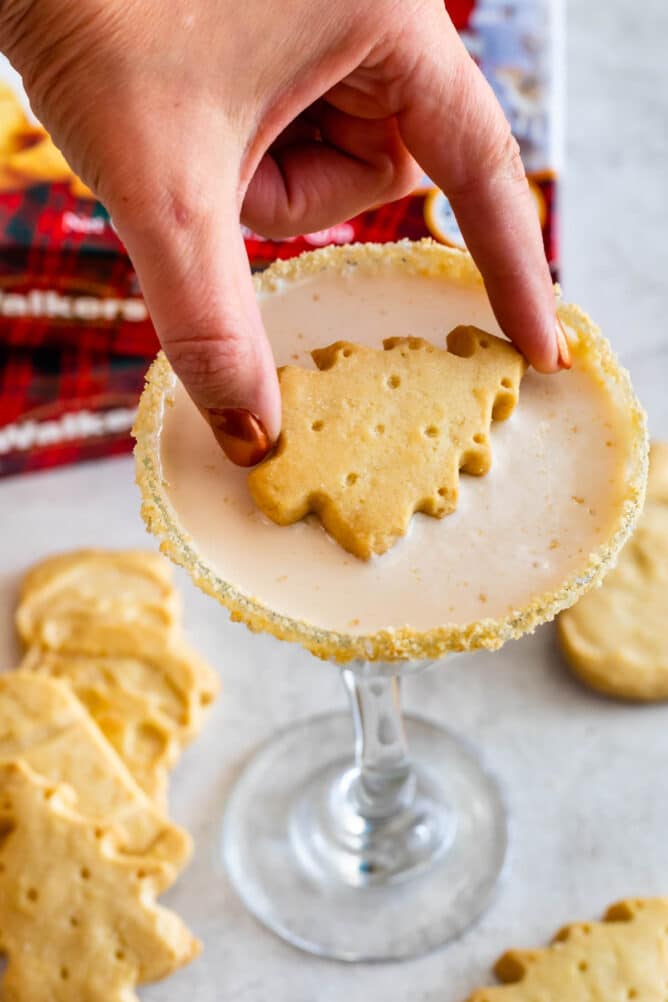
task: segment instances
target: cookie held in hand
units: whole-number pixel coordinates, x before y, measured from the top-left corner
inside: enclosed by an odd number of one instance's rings
[[[383,352],[342,341],[312,352],[317,371],[287,366],[279,371],[283,408],[283,428],[275,454],[248,474],[249,489],[258,507],[278,525],[289,525],[314,512],[341,546],[361,559],[386,552],[406,532],[415,511],[440,518],[456,510],[460,470],[480,477],[491,467],[490,422],[508,418],[518,402],[519,385],[527,364],[518,351],[508,342],[471,326],[460,326],[447,335],[447,351],[416,337],[386,339]]]
[[[91,1002],[133,1002],[135,985],[161,979],[192,960],[199,953],[199,945],[175,913],[155,904],[155,895],[165,888],[164,871],[140,858],[118,853],[105,829],[83,819],[76,811],[76,798],[69,787],[48,785],[22,763],[0,766],[0,942],[8,964],[2,981],[3,997],[14,1002],[85,1000]]]
[[[495,973],[503,985],[481,989],[470,996],[468,1002],[595,1002],[623,1002],[633,999],[643,1002],[665,999],[668,980],[668,961],[666,957],[666,930],[668,926],[668,898],[624,901],[611,907],[602,922],[568,925],[547,948],[527,951],[512,950],[503,955],[495,966]]]
[[[668,509],[668,444],[652,443],[646,504],[634,534],[622,550],[616,567],[606,576],[600,588],[587,593],[573,606],[558,618],[558,635],[560,646],[572,670],[585,684],[608,695],[641,702],[668,699]]]

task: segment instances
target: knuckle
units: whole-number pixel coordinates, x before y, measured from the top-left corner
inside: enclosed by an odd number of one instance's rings
[[[510,130],[510,126],[504,119],[504,126],[496,145],[496,156],[492,157],[491,166],[494,174],[508,180],[524,181],[525,175],[525,170],[521,156],[520,145]]]
[[[526,176],[519,145],[514,137],[506,120],[494,123],[487,129],[485,137],[479,136],[474,146],[468,148],[477,149],[474,156],[469,155],[463,162],[463,168],[457,181],[453,186],[452,194],[460,196],[470,195],[493,186],[499,181],[515,183],[523,186],[526,182]]]
[[[406,155],[394,158],[388,158],[387,163],[382,175],[382,184],[380,196],[384,201],[392,201],[402,197],[411,192],[417,185],[422,175],[422,170],[411,156]]]
[[[287,206],[282,208],[275,206],[269,210],[253,207],[245,209],[241,214],[242,223],[266,239],[273,240],[285,240],[299,235],[303,232],[304,221],[307,217],[306,209]]]
[[[284,173],[281,171],[281,185],[274,185],[267,180],[266,172],[258,171],[251,180],[240,210],[240,218],[242,223],[268,239],[282,239],[301,233],[303,226],[303,221],[309,213],[308,195],[300,186],[288,184]]]
[[[235,387],[245,382],[253,367],[253,358],[246,342],[235,335],[223,335],[199,328],[196,332],[190,331],[184,332],[183,328],[161,332],[161,343],[179,377],[201,406],[214,406],[220,399],[221,395],[231,394]]]
[[[141,159],[142,170],[138,171],[133,156],[108,158],[108,167],[98,178],[100,193],[106,195],[106,203],[117,223],[134,227],[139,219],[144,232],[150,233],[152,238],[162,240],[169,234],[171,241],[178,236],[202,230],[211,213],[211,203],[191,196],[187,177],[177,177],[161,184],[155,180],[161,176],[153,167],[150,154]]]

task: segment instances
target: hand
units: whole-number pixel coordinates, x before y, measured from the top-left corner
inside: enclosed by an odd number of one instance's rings
[[[208,418],[222,447],[233,461],[247,466],[261,460],[280,431],[280,398],[273,360],[254,295],[238,219],[266,236],[279,237],[321,229],[370,206],[408,194],[424,169],[448,195],[467,243],[480,268],[500,326],[540,371],[568,364],[567,346],[556,325],[554,298],[536,214],[516,144],[492,92],[466,52],[439,0],[92,0],[6,0],[0,8],[0,45],[21,73],[33,107],[75,169],[108,208],[133,261],[161,343],[192,398]]]

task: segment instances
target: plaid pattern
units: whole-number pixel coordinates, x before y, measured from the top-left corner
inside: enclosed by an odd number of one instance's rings
[[[94,259],[84,256],[62,258],[59,252],[21,249],[5,253],[0,281],[0,346],[26,349],[53,349],[66,345],[118,355],[146,358],[156,353],[158,343],[141,297],[138,293],[135,273],[125,255],[97,255]],[[17,299],[25,304],[18,311]]]
[[[74,198],[66,184],[41,185],[0,195],[0,243],[3,248],[3,266],[0,278],[0,476],[131,451],[129,429],[149,361],[159,346],[142,302],[135,274],[102,206],[91,200]],[[84,318],[97,309],[103,316],[94,323]],[[62,315],[71,310],[82,313],[81,320]],[[138,321],[126,318],[128,299],[130,317],[145,316]]]
[[[132,446],[129,430],[143,384],[148,361],[135,358],[111,357],[106,353],[68,346],[50,351],[31,352],[0,347],[0,475],[9,475],[102,456],[129,452]]]
[[[44,446],[34,446],[28,451],[13,451],[9,456],[0,456],[0,477],[16,475],[113,456],[127,455],[131,453],[134,443],[127,428],[123,430],[88,438],[81,438],[58,445]],[[95,407],[94,401],[88,407]],[[140,390],[134,395],[138,397]]]
[[[80,256],[98,253],[124,254],[123,246],[110,224],[108,215],[101,204],[92,200],[74,197],[66,183],[35,185],[24,190],[3,192],[0,202],[0,242],[4,248],[28,248],[36,253],[38,262],[40,252],[57,248],[62,257],[65,272],[70,272]],[[78,221],[68,219],[67,213],[78,216]]]
[[[0,344],[25,349],[52,349],[67,345],[118,355],[132,355],[142,358],[150,357],[157,349],[157,341],[148,317],[139,322],[125,319],[124,300],[135,300],[134,316],[142,309],[142,303],[136,276],[121,243],[110,225],[107,213],[99,203],[73,197],[66,184],[36,186],[20,192],[3,193],[0,197],[0,244],[3,249],[3,266],[0,278]],[[65,319],[57,314],[63,305],[82,299],[107,301],[109,320],[90,322],[85,319]],[[36,315],[32,303],[27,316],[17,315],[16,304],[2,303],[5,296],[26,295],[32,290],[51,294],[56,301],[49,314],[49,304],[43,295],[40,315]],[[120,304],[114,311],[114,300]]]

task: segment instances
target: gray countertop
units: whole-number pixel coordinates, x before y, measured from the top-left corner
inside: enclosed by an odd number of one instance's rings
[[[505,947],[538,945],[569,919],[596,917],[609,902],[623,896],[668,893],[668,805],[664,781],[668,750],[668,707],[639,708],[611,703],[586,691],[568,676],[556,652],[550,625],[493,655],[464,656],[405,683],[406,707],[443,721],[474,743],[503,784],[510,811],[511,843],[508,869],[495,901],[480,923],[455,944],[425,959],[398,965],[350,967],[301,955],[258,926],[237,900],[218,864],[219,823],[228,789],[254,747],[279,727],[314,712],[345,706],[337,671],[290,647],[230,624],[222,611],[181,577],[189,638],[221,671],[224,689],[206,733],[185,755],[173,780],[172,810],[194,833],[198,850],[191,868],[164,900],[179,910],[205,942],[205,953],[191,968],[140,993],[145,1002],[167,1002],[184,996],[195,1002],[357,1002],[462,1001],[474,987],[491,982],[490,965]],[[668,8],[663,0],[588,2],[570,2],[568,57],[567,169],[564,197],[564,289],[599,321],[632,372],[655,434],[668,437],[668,338],[663,321],[668,302],[668,201],[665,186],[668,158]],[[8,667],[15,659],[10,619],[18,575],[28,564],[52,550],[85,545],[151,545],[141,526],[130,460],[124,459],[0,483],[0,518],[3,562],[0,574],[1,656]]]

